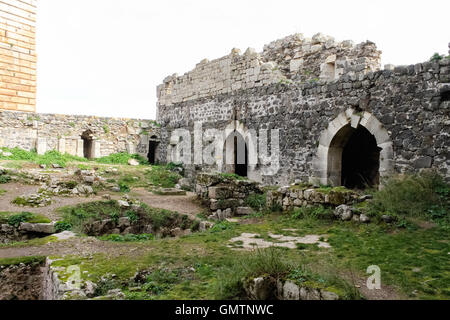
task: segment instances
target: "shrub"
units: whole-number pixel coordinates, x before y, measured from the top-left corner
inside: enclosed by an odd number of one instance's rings
[[[449,194],[450,186],[440,175],[433,171],[425,171],[419,174],[400,176],[396,176],[389,179],[382,190],[374,194],[374,199],[369,205],[368,210],[376,214],[382,214],[387,213],[402,216],[410,216],[423,217],[448,221],[449,198]]]
[[[131,189],[127,183],[122,181],[119,181],[118,185],[119,187],[121,192],[127,193],[131,191]]]
[[[35,216],[31,213],[25,212],[22,213],[13,215],[8,218],[8,224],[15,227],[18,227],[21,223],[26,222],[32,219]]]
[[[250,207],[256,211],[263,211],[266,207],[266,194],[250,194],[245,201],[245,204]]]
[[[56,221],[54,228],[55,226],[55,231],[58,233],[66,231],[68,231],[72,230],[72,225],[69,223],[62,221],[58,221],[57,223]]]
[[[133,224],[137,222],[138,222],[139,218],[139,216],[136,212],[132,210],[128,210],[125,214],[129,219],[131,223],[132,224]]]
[[[121,210],[117,202],[117,201],[112,200],[110,201],[100,201],[81,204],[74,207],[64,207],[59,209],[59,211],[62,215],[63,219],[62,221],[72,226],[72,230],[80,232],[85,232],[85,226],[93,221],[106,218],[110,218],[120,214]]]
[[[432,57],[430,58],[430,62],[437,62],[443,59],[444,57],[445,56],[438,54],[440,53],[434,53]]]
[[[248,255],[235,258],[230,264],[222,268],[218,274],[218,279],[215,290],[217,299],[227,299],[244,298],[243,281],[248,278],[261,276],[262,275],[271,276],[275,278],[279,278],[288,275],[294,267],[291,264],[285,260],[285,256],[280,248],[272,248],[266,249],[259,249],[253,252]]]
[[[111,220],[115,222],[117,224],[120,217],[120,213],[116,211],[112,211],[114,212],[111,212],[109,216]]]
[[[221,232],[225,230],[231,229],[233,226],[233,224],[227,221],[222,221],[220,222],[215,224],[210,230],[210,232]]]
[[[10,176],[8,175],[0,175],[0,184],[4,184],[8,183],[12,180]]]
[[[200,221],[196,220],[195,220],[192,225],[191,227],[191,231],[194,232],[198,231],[200,228]]]

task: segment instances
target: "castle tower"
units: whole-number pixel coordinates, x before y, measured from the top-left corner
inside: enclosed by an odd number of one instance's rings
[[[36,112],[36,51],[35,42],[36,12],[37,0],[0,0],[0,109],[6,110]]]

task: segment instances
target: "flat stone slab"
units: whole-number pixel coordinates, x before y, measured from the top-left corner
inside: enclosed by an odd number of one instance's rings
[[[76,237],[76,234],[73,232],[69,231],[65,231],[57,234],[52,235],[55,237],[59,240],[65,240]]]
[[[291,249],[296,249],[298,244],[317,244],[319,248],[331,248],[330,244],[326,242],[319,240],[325,236],[313,235],[309,235],[302,237],[289,236],[279,235],[269,233],[269,237],[274,240],[273,242],[265,239],[260,238],[260,234],[244,233],[240,236],[230,240],[231,243],[239,243],[243,247],[238,249],[262,249],[272,247],[283,247]],[[229,247],[233,247],[231,244]]]
[[[162,189],[158,189],[154,191],[159,195],[172,196],[183,196],[187,195],[187,192],[183,190],[172,188],[164,188]]]
[[[19,230],[23,231],[39,233],[48,234],[54,234],[55,232],[54,223],[47,223],[49,224],[39,223],[34,224],[32,223],[21,223],[19,229]]]

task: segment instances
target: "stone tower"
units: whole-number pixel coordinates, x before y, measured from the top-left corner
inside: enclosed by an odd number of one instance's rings
[[[6,110],[36,112],[36,49],[35,44],[36,12],[37,0],[2,0],[0,3],[0,109]]]

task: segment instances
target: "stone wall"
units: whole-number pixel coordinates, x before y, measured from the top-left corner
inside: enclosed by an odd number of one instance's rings
[[[257,183],[247,180],[239,180],[234,178],[216,174],[197,174],[195,191],[197,195],[202,201],[205,206],[212,212],[211,219],[218,220],[223,220],[238,215],[248,215],[254,212],[252,209],[246,206],[245,201],[250,194],[262,194],[263,192]]]
[[[149,150],[149,140],[160,137],[159,128],[154,121],[137,119],[105,118],[90,116],[81,116],[0,111],[0,147],[7,147],[12,148],[17,147],[27,150],[35,149],[41,154],[51,150],[57,150],[61,152],[84,157],[86,151],[90,153],[92,158],[96,158],[119,152],[139,153],[146,158]],[[92,141],[89,150],[84,149],[83,135]]]
[[[165,106],[209,96],[228,93],[236,90],[253,88],[291,80],[302,81],[314,81],[319,79],[330,81],[337,79],[343,75],[360,76],[370,71],[379,70],[381,52],[377,50],[375,44],[371,42],[362,43],[355,46],[351,41],[336,42],[332,37],[319,34],[315,35],[312,39],[306,38],[301,34],[296,34],[273,42],[265,46],[263,53],[258,53],[253,49],[249,47],[242,56],[238,49],[233,49],[229,55],[212,61],[202,60],[195,69],[181,76],[175,74],[165,79],[163,84],[157,87],[158,105]]]
[[[342,150],[347,132],[362,126],[373,136],[380,151],[380,176],[386,176],[394,172],[413,172],[427,168],[434,168],[448,178],[450,165],[449,151],[450,64],[450,60],[445,58],[438,62],[427,62],[361,74],[353,73],[345,74],[335,81],[295,81],[280,83],[269,83],[262,86],[236,90],[181,102],[168,104],[168,100],[159,100],[159,121],[162,126],[161,133],[160,160],[173,161],[171,136],[175,129],[186,129],[191,132],[192,140],[199,139],[207,144],[207,136],[194,137],[194,124],[201,122],[204,129],[227,129],[238,132],[248,140],[250,130],[271,129],[280,129],[280,147],[279,170],[273,175],[264,175],[262,160],[249,169],[249,178],[268,184],[286,185],[298,181],[309,181],[317,183],[339,185]],[[200,171],[226,171],[225,167],[198,164],[187,166],[187,177],[193,176]],[[256,153],[258,148],[249,146],[249,153]]]
[[[36,97],[36,53],[35,44],[36,10],[36,0],[2,0],[0,3],[0,109],[24,111],[35,111]]]
[[[358,201],[360,197],[358,194],[346,189],[340,188],[340,187],[331,189],[327,188],[322,189],[320,188],[314,188],[310,185],[296,185],[292,186],[288,186],[282,187],[277,190],[271,190],[267,191],[267,207],[272,208],[275,206],[285,211],[289,211],[297,209],[301,207],[320,205],[330,207],[334,207],[345,204],[352,204]]]

